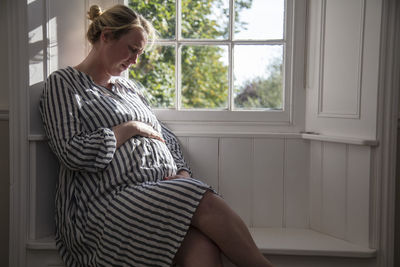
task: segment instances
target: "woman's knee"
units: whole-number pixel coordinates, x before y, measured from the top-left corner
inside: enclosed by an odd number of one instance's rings
[[[204,195],[197,208],[192,219],[192,225],[196,227],[202,231],[202,226],[207,225],[211,222],[211,223],[215,223],[221,220],[220,216],[224,217],[226,212],[230,209],[221,197],[220,197],[211,191],[207,191]]]
[[[196,228],[192,227],[191,226],[183,242],[176,255],[175,259],[179,266],[216,266],[223,266],[221,264],[220,251],[216,244]]]
[[[203,196],[198,206],[195,214],[201,213],[202,214],[208,214],[212,213],[216,209],[216,205],[219,200],[217,195],[211,191],[206,191]]]

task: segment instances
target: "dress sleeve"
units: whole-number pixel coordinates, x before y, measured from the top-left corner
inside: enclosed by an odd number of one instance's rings
[[[79,113],[80,97],[73,89],[70,83],[65,80],[60,74],[52,73],[46,81],[40,103],[40,110],[46,134],[49,139],[49,145],[58,158],[61,163],[69,169],[92,172],[96,172],[106,168],[112,159],[116,149],[116,139],[112,130],[108,128],[99,128],[93,132],[88,132],[84,130],[81,123]]]
[[[170,151],[175,162],[177,166],[177,171],[178,173],[181,169],[187,171],[192,177],[192,173],[189,167],[184,158],[179,142],[177,138],[164,124],[160,123],[162,128],[162,134],[167,146]]]

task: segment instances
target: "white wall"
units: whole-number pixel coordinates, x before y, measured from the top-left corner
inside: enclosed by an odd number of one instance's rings
[[[396,196],[395,213],[396,211],[395,220],[395,226],[396,224],[395,233],[395,253],[394,251],[395,259],[395,266],[400,265],[400,105],[399,108],[398,117],[398,121],[397,130],[398,128],[397,137],[397,156],[396,177],[397,177],[396,182]],[[400,33],[398,37],[400,40]],[[400,76],[400,72],[398,75]],[[400,95],[399,93],[399,97],[400,99]],[[400,100],[399,98],[399,102],[400,104]]]
[[[323,135],[372,140],[376,140],[376,121],[378,109],[377,105],[379,68],[381,4],[381,0],[357,0],[353,1],[339,0],[310,0],[308,17],[307,74],[306,85],[307,95],[306,130]],[[355,243],[368,246],[371,240],[370,229],[371,209],[373,202],[370,185],[374,184],[373,165],[373,149],[365,146],[312,141],[310,149],[310,194],[311,224],[312,228]]]
[[[3,38],[3,40],[0,44],[0,80],[2,81],[0,84],[0,114],[5,112],[3,111],[8,111],[9,104],[8,83],[8,45],[7,38]],[[0,28],[0,33],[3,37],[8,35],[8,30],[7,26],[8,24],[7,20],[6,7],[6,1],[0,1],[0,25],[2,25]]]
[[[37,0],[31,2],[28,6],[29,53],[30,62],[29,63],[29,83],[32,89],[34,85],[43,81],[52,72],[58,69],[69,65],[73,66],[79,63],[84,56],[85,52],[85,13],[87,1],[71,0],[73,1],[51,1]]]
[[[2,26],[0,29],[0,33],[4,40],[0,44],[0,80],[2,81],[0,85],[0,113],[3,111],[8,110],[9,104],[8,97],[9,99],[8,88],[8,44],[7,40],[4,36],[7,36],[8,32],[7,23],[6,5],[6,1],[0,1],[0,22]]]
[[[311,228],[348,241],[357,244],[368,247],[370,244],[370,205],[371,201],[370,188],[370,184],[372,179],[371,168],[372,149],[367,146],[355,145],[316,141],[311,141],[310,152],[310,204]]]
[[[394,251],[395,259],[395,266],[396,266],[400,265],[400,128],[398,125],[397,149],[397,163],[396,174],[397,172],[396,178],[397,176],[396,183],[396,198],[395,211],[396,209],[395,223],[396,227],[395,232],[395,253]],[[400,116],[399,114],[399,118],[400,120]]]
[[[9,144],[8,121],[0,120],[0,185],[0,266],[8,266],[8,255],[9,223],[9,171],[9,155],[8,157]]]
[[[8,257],[9,221],[9,143],[9,135],[8,112],[9,103],[8,98],[8,89],[9,85],[8,80],[8,45],[7,38],[4,38],[8,33],[6,7],[6,1],[0,1],[0,26],[0,36],[3,36],[3,41],[0,44],[0,102],[0,266],[8,266]]]

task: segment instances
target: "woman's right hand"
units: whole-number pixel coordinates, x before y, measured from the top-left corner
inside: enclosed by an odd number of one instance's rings
[[[141,136],[156,139],[160,141],[165,142],[160,133],[159,133],[150,126],[147,124],[142,122],[136,121],[129,121],[124,123],[123,123],[113,127],[112,129],[114,133],[115,137],[117,141],[117,148],[120,146],[129,139],[134,136]]]
[[[160,133],[155,130],[149,125],[145,123],[137,121],[131,121],[134,131],[137,134],[133,134],[133,136],[137,136],[137,135],[145,137],[152,138],[156,139],[165,143],[165,141],[162,137]]]

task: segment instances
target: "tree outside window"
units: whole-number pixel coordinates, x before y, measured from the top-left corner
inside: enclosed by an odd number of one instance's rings
[[[152,22],[159,34],[155,47],[140,57],[138,64],[130,69],[129,76],[143,84],[152,106],[156,108],[183,109],[240,110],[281,110],[283,105],[283,68],[285,44],[284,35],[284,0],[182,0],[178,3],[174,0],[129,0],[129,5]]]

